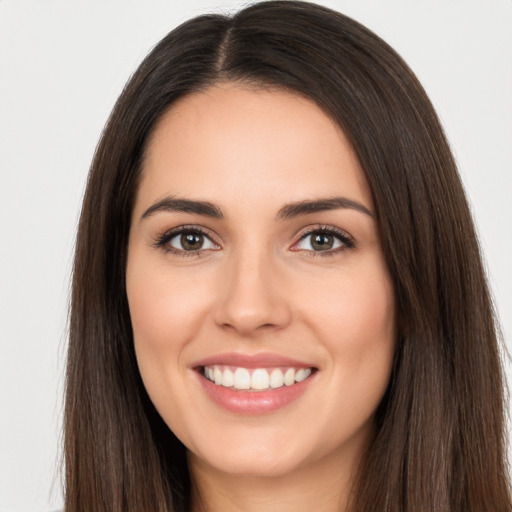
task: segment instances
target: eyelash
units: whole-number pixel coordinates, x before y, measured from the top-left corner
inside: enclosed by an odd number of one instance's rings
[[[304,240],[309,236],[317,234],[332,236],[341,242],[341,246],[337,248],[323,251],[303,250],[307,252],[310,257],[322,257],[333,256],[338,253],[353,249],[356,247],[356,242],[348,233],[338,228],[330,226],[321,225],[309,228],[301,234],[299,240],[293,245],[295,246]],[[302,249],[295,249],[296,251],[300,251]]]
[[[213,240],[213,236],[208,232],[196,226],[191,226],[183,225],[167,231],[156,237],[154,247],[163,250],[166,254],[171,253],[179,257],[190,257],[199,256],[209,249],[201,249],[194,251],[187,251],[174,248],[168,243],[177,236],[185,234],[200,234],[209,240],[214,244],[218,246],[219,244]]]
[[[153,245],[156,248],[163,250],[166,254],[171,253],[179,257],[195,257],[200,256],[206,251],[211,249],[201,249],[194,251],[188,251],[174,248],[168,243],[177,236],[189,233],[192,234],[200,234],[217,246],[220,246],[214,239],[213,235],[200,227],[183,225],[167,231],[157,236]],[[291,249],[297,252],[304,251],[311,257],[321,257],[332,256],[340,252],[350,250],[356,248],[356,242],[350,235],[341,229],[330,226],[319,225],[314,227],[309,228],[301,234],[299,240],[292,245],[297,245],[308,237],[315,234],[321,234],[334,237],[342,244],[338,248],[322,251],[318,251],[302,249]]]

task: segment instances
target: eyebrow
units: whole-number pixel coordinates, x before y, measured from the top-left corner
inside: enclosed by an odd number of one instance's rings
[[[294,218],[302,215],[343,208],[352,209],[373,217],[372,213],[367,207],[356,201],[343,197],[333,197],[313,200],[307,200],[291,203],[284,206],[280,209],[276,216],[276,220],[284,220]],[[172,197],[165,197],[155,203],[146,210],[141,217],[141,221],[159,212],[170,211],[188,213],[192,213],[218,219],[223,219],[224,215],[219,207],[207,201],[192,200]]]
[[[158,212],[169,211],[188,213],[192,213],[214,218],[218,219],[222,219],[223,215],[220,208],[209,202],[205,201],[192,200],[170,197],[165,197],[155,203],[146,210],[141,217],[142,220],[153,215]]]
[[[281,220],[293,218],[299,216],[318,212],[344,208],[356,210],[373,218],[372,212],[362,204],[356,201],[343,197],[336,197],[313,200],[306,200],[288,204],[281,208],[276,216],[276,220]]]

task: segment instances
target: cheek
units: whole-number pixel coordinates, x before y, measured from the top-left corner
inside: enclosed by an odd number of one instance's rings
[[[186,406],[191,403],[190,390],[186,385],[189,371],[184,362],[184,356],[191,340],[196,339],[205,308],[202,299],[205,295],[205,284],[201,289],[198,280],[191,275],[185,276],[181,273],[171,273],[167,265],[163,265],[144,257],[137,258],[137,252],[133,250],[127,267],[126,286],[134,339],[134,346],[138,367],[146,389],[153,403],[169,427],[175,432],[186,432],[186,426],[182,417],[174,413],[175,410],[186,410]]]
[[[315,324],[315,329],[322,334],[323,339],[328,340],[332,349],[349,350],[355,354],[363,352],[365,348],[375,348],[381,345],[388,345],[395,340],[395,304],[393,287],[386,269],[381,265],[373,265],[364,266],[356,272],[353,268],[346,272],[341,272],[324,281],[321,286],[312,286],[308,288],[307,307],[310,322]]]
[[[373,414],[387,387],[392,367],[396,340],[394,290],[386,269],[381,266],[373,265],[368,271],[352,272],[325,282],[322,292],[316,291],[309,299],[310,308],[308,317],[311,328],[315,330],[318,339],[330,354],[332,382],[339,398],[340,410],[352,412],[354,418],[368,418]]]
[[[200,325],[199,319],[204,311],[204,302],[206,283],[195,279],[193,275],[173,274],[166,269],[148,265],[137,265],[134,261],[133,272],[128,265],[127,278],[127,292],[136,347],[139,355],[143,356],[142,351],[154,351],[157,357],[167,352],[173,353],[189,340],[193,338]]]

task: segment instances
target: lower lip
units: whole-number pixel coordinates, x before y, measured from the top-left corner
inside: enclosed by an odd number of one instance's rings
[[[302,396],[314,378],[317,372],[314,373],[304,380],[291,386],[284,386],[266,391],[238,391],[215,384],[206,378],[198,372],[197,374],[203,388],[211,400],[221,407],[231,412],[246,415],[257,415],[272,412],[284,407]]]

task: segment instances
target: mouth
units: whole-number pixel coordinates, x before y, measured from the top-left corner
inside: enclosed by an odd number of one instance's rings
[[[252,355],[233,353],[226,353],[210,357],[196,362],[192,367],[196,374],[200,385],[206,396],[215,404],[228,412],[246,416],[260,415],[274,412],[300,399],[314,383],[319,372],[318,368],[302,361],[271,353],[261,353]]]
[[[197,368],[201,375],[211,382],[218,386],[236,391],[241,391],[260,392],[274,390],[287,386],[288,387],[293,386],[309,378],[317,369],[313,367],[302,367],[298,368],[292,366],[286,367],[249,368],[226,365],[215,365],[205,365]]]

